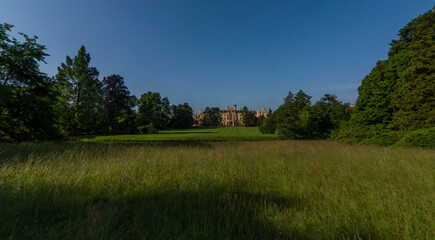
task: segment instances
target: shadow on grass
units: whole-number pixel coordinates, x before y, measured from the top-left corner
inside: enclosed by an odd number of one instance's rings
[[[218,188],[190,191],[170,190],[147,193],[138,193],[116,197],[106,196],[83,190],[77,191],[64,186],[54,191],[44,191],[40,189],[34,189],[30,192],[22,193],[4,187],[0,189],[0,198],[2,202],[0,209],[0,239],[325,239],[323,230],[329,233],[329,238],[343,238],[376,239],[381,237],[375,234],[372,229],[355,229],[359,226],[342,226],[335,229],[324,229],[327,225],[311,225],[306,222],[297,222],[291,218],[284,218],[274,221],[274,217],[279,213],[284,217],[287,210],[300,215],[306,210],[309,203],[302,199],[290,197],[284,197],[276,193],[254,193],[241,190],[233,190]]]
[[[301,239],[313,239],[308,232],[292,231],[282,231],[271,222],[265,220],[267,215],[273,212],[290,208],[301,209],[302,199],[285,198],[271,193],[258,194],[241,191],[232,191],[220,189],[196,191],[167,191],[138,194],[122,198],[98,197],[88,193],[61,189],[54,192],[35,189],[30,193],[20,194],[10,189],[0,188],[0,196],[2,203],[0,210],[0,239],[7,239],[286,239],[290,238]]]

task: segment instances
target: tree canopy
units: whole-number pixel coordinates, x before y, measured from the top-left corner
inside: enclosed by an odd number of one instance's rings
[[[435,16],[434,9],[433,9],[414,19],[399,31],[399,39],[391,42],[391,46],[387,60],[379,61],[370,73],[363,80],[361,85],[358,90],[359,94],[356,104],[355,112],[352,116],[352,123],[357,126],[369,126],[376,125],[403,130],[409,130],[427,127],[435,126],[435,35],[434,31],[435,27]]]
[[[169,100],[167,97],[161,98],[160,93],[154,92],[149,92],[142,94],[138,102],[138,125],[141,126],[152,124],[155,128],[160,129],[167,128],[170,123],[171,109]]]
[[[56,124],[57,121],[55,107],[56,94],[53,88],[55,82],[45,74],[39,71],[39,63],[44,61],[45,57],[49,55],[45,51],[45,46],[38,44],[36,36],[30,37],[25,34],[19,33],[19,35],[25,39],[22,43],[15,38],[10,38],[9,33],[13,26],[5,23],[0,25],[0,140],[13,141],[29,141],[48,140],[61,137]]]
[[[90,55],[86,50],[82,45],[77,54],[74,58],[66,57],[66,62],[60,65],[56,78],[60,84],[58,89],[60,93],[59,104],[62,113],[61,122],[64,131],[68,134],[76,135],[77,134],[90,134],[98,132],[101,122],[101,114],[103,106],[103,99],[102,84],[98,79],[99,71],[94,67],[89,66],[91,59]]]
[[[206,107],[206,108],[203,113],[204,115],[203,119],[201,122],[201,126],[219,126],[221,122],[222,118],[221,120],[220,109],[217,107]]]
[[[110,76],[103,78],[102,83],[102,89],[104,98],[103,115],[103,124],[104,132],[113,133],[135,133],[135,113],[133,109],[135,105],[137,100],[135,96],[131,96],[130,92],[124,82],[124,78],[119,75],[115,74]]]

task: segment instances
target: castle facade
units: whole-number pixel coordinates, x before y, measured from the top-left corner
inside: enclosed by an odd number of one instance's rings
[[[230,109],[227,105],[226,110],[220,110],[221,121],[220,125],[223,126],[244,126],[243,119],[243,112],[240,106],[239,110],[237,110],[237,105],[233,105]],[[199,126],[200,123],[204,117],[204,113],[203,113],[202,109],[200,109],[198,114],[194,114],[193,117],[195,123],[194,126]],[[265,116],[263,117],[267,118],[267,113],[264,107],[260,110],[253,111],[249,110],[254,113],[256,117]]]

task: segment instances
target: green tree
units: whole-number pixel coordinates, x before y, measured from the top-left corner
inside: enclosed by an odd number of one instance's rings
[[[373,70],[363,80],[361,85],[358,89],[359,94],[354,112],[351,119],[351,125],[359,127],[369,127],[377,125],[384,128],[395,128],[406,130],[435,126],[435,65],[434,61],[435,47],[435,19],[434,8],[426,13],[413,20],[399,31],[399,39],[391,42],[391,46],[387,60],[379,61]]]
[[[188,103],[183,103],[185,104],[173,105],[172,108],[172,115],[171,122],[172,127],[177,128],[188,128],[192,127],[193,123],[193,111],[191,107],[190,107]]]
[[[403,71],[399,78],[399,86],[394,94],[395,106],[395,110],[393,118],[394,125],[400,129],[407,130],[430,127],[435,126],[435,30],[435,6],[433,9],[415,19],[400,30],[400,39],[392,43],[392,50],[390,50],[390,55],[395,55],[405,51],[409,54],[411,60],[407,69]]]
[[[242,111],[242,115],[243,123],[245,127],[255,127],[257,124],[257,118],[254,112],[251,111],[245,106]]]
[[[45,52],[46,48],[36,42],[37,36],[31,37],[21,33],[20,34],[24,39],[23,43],[14,38],[10,38],[9,33],[13,26],[5,23],[0,25],[0,140],[13,141],[34,141],[55,139],[61,136],[56,126],[57,120],[54,106],[56,98],[56,93],[53,88],[55,82],[39,70],[39,62],[44,62],[45,57],[48,56]]]
[[[317,124],[318,130],[318,137],[326,137],[330,134],[333,129],[338,129],[341,124],[350,120],[351,112],[352,111],[347,103],[343,103],[337,100],[337,96],[329,94],[325,94],[319,101],[314,104],[310,110]]]
[[[104,131],[107,133],[117,134],[122,133],[134,133],[135,129],[135,115],[134,108],[137,100],[135,96],[131,96],[129,91],[125,83],[123,78],[119,75],[111,75],[103,78],[102,83],[103,84],[102,88],[104,97],[103,118]]]
[[[277,134],[285,138],[297,139],[306,137],[305,130],[303,124],[301,120],[301,113],[309,108],[311,103],[310,101],[311,97],[306,94],[300,89],[296,95],[295,95],[290,91],[288,95],[284,100],[284,104],[280,106],[274,114],[277,114]]]
[[[218,126],[221,124],[221,120],[220,109],[217,107],[211,107],[213,108],[206,107],[206,108],[203,113],[203,118],[200,125],[203,126]]]
[[[266,117],[262,115],[258,117],[256,125],[258,127],[262,126],[266,118],[264,118]]]
[[[160,93],[154,92],[149,92],[142,94],[138,102],[138,126],[145,126],[151,124],[158,129],[162,129],[166,128],[170,126],[170,121],[171,109],[169,100],[167,97],[161,98]]]
[[[98,78],[99,73],[95,67],[90,67],[89,65],[91,58],[89,53],[87,53],[85,47],[82,45],[77,54],[73,59],[68,56],[66,58],[66,62],[61,64],[58,70],[56,77],[59,83],[59,90],[61,93],[59,107],[62,113],[61,118],[62,129],[68,134],[72,135],[81,134],[91,134],[99,132],[101,125],[101,112],[103,105],[103,98],[102,85]]]

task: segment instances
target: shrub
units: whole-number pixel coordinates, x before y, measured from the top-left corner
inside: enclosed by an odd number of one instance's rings
[[[393,145],[398,146],[420,147],[429,148],[435,148],[435,127],[431,128],[421,129],[414,131],[410,132],[407,134],[397,142]]]
[[[157,134],[158,132],[158,130],[154,127],[152,123],[151,123],[147,125],[143,125],[138,127],[138,131],[142,134]]]
[[[399,141],[402,137],[406,135],[406,132],[393,131],[389,132],[382,133],[373,137],[361,140],[359,143],[365,145],[372,145],[385,146],[389,146],[393,145]]]

